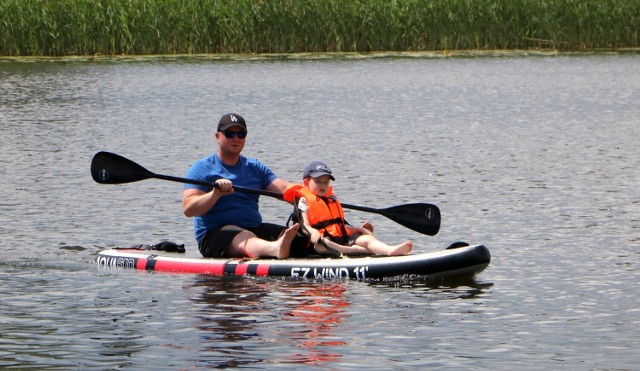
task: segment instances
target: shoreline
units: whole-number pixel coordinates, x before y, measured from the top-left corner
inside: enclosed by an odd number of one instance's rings
[[[0,62],[5,61],[23,62],[36,61],[78,61],[117,60],[124,61],[147,60],[177,60],[181,59],[230,61],[235,60],[346,60],[369,59],[428,59],[461,58],[545,57],[560,56],[613,55],[633,55],[640,54],[640,48],[617,48],[615,49],[595,49],[575,51],[567,51],[552,49],[470,50],[421,51],[413,52],[409,51],[369,52],[323,52],[313,53],[309,52],[289,53],[230,53],[208,54],[203,53],[193,54],[135,54],[113,55],[98,54],[94,55],[42,56],[6,56],[0,55]]]

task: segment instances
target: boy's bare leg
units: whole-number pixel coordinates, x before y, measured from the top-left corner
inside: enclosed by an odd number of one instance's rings
[[[356,244],[367,248],[373,253],[377,255],[393,256],[398,255],[403,255],[408,254],[412,250],[413,246],[412,242],[406,241],[398,245],[390,246],[378,240],[372,235],[361,235],[356,240]]]
[[[373,254],[370,250],[362,246],[355,245],[351,246],[341,245],[335,242],[330,240],[327,238],[323,238],[324,244],[328,247],[343,254],[349,255],[350,254]],[[318,246],[321,247],[323,245],[318,242]],[[321,249],[317,247],[316,250]],[[321,252],[323,251],[318,251]],[[331,251],[326,251],[329,252]]]

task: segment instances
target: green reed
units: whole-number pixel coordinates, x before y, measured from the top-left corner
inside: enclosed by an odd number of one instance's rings
[[[415,51],[518,49],[540,48],[566,50],[582,50],[602,48],[637,48],[640,25],[640,0],[314,0],[0,0],[0,55],[12,56],[122,54],[261,53]]]

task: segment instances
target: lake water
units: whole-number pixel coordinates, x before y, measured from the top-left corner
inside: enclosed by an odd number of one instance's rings
[[[640,57],[634,52],[580,55],[546,54],[504,54],[443,58],[426,55],[374,56],[307,56],[283,58],[88,58],[56,60],[0,60],[0,301],[0,367],[38,367],[50,369],[296,368],[306,365],[335,369],[434,368],[469,369],[637,369],[640,359],[640,271]],[[492,264],[471,282],[433,282],[418,280],[324,282],[166,274],[100,268],[94,263],[97,253],[105,248],[171,240],[186,244],[188,255],[198,256],[190,220],[181,215],[181,184],[156,180],[113,186],[94,183],[88,170],[92,156],[102,150],[119,153],[158,173],[183,177],[191,162],[216,150],[213,131],[220,115],[235,111],[246,118],[250,132],[244,154],[260,159],[286,180],[299,181],[305,163],[318,159],[328,162],[336,174],[335,191],[345,203],[383,208],[409,202],[434,202],[442,211],[442,227],[436,238],[416,234],[378,215],[349,211],[350,222],[372,221],[379,238],[390,243],[412,239],[416,252],[437,251],[456,240],[485,244],[492,251]],[[263,197],[261,207],[265,220],[283,223],[291,210],[285,203]]]

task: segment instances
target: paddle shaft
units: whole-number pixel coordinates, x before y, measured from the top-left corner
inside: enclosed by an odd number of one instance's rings
[[[422,234],[433,235],[438,233],[440,221],[440,214],[438,209],[434,205],[422,204],[416,204],[402,205],[386,209],[379,209],[342,203],[341,204],[343,208],[378,214],[386,217],[406,227]],[[214,182],[213,184],[207,182],[158,174],[151,173],[152,177],[165,180],[207,186],[216,186]],[[233,186],[233,190],[241,192],[268,196],[278,199],[283,200],[283,195],[279,193],[269,191],[247,188],[239,186]]]
[[[153,173],[149,173],[150,177],[153,178],[183,183],[198,185],[209,187],[217,187],[216,183],[213,183],[192,179],[172,176]],[[253,194],[263,195],[272,197],[283,200],[283,195],[279,193],[264,190],[260,190],[238,186],[233,185],[233,189],[236,191]]]
[[[151,177],[154,178],[171,181],[212,187],[216,187],[216,184],[197,180],[153,173],[150,173]],[[283,194],[269,191],[249,188],[234,185],[233,187],[234,191],[246,193],[262,195],[272,197],[278,199],[283,200]],[[347,204],[341,202],[342,207],[354,210],[385,215],[384,210],[369,207]]]
[[[216,187],[215,183],[154,173],[134,162],[119,155],[107,152],[99,152],[94,157],[91,164],[91,173],[94,180],[102,184],[117,184],[133,182],[153,178],[175,182],[193,184],[208,187]],[[440,212],[437,206],[423,203],[407,204],[381,209],[353,205],[341,203],[344,208],[379,214],[384,216],[406,227],[422,234],[433,235],[437,234],[440,226]],[[234,191],[267,196],[282,200],[284,196],[280,193],[243,187],[233,185]]]
[[[153,179],[154,178],[171,181],[212,187],[216,187],[216,184],[187,178],[182,178],[173,176],[151,173]],[[283,194],[280,193],[243,187],[234,185],[233,188],[236,191],[246,193],[262,195],[272,197],[278,199],[283,200]],[[346,204],[341,202],[341,205],[345,208],[366,212],[375,213],[380,213],[379,209],[369,207]]]

